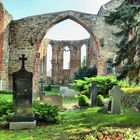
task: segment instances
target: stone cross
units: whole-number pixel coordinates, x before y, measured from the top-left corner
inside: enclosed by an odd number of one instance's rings
[[[40,89],[39,87],[40,91],[40,98],[41,100],[44,95],[44,91],[43,93],[44,89],[44,85],[42,84],[44,84],[44,80],[41,78],[39,82],[40,84]]]
[[[25,69],[25,62],[27,59],[26,57],[25,59],[25,54],[23,54],[21,55],[23,56],[18,59],[22,61],[22,65],[21,69]]]
[[[109,94],[112,98],[111,109],[111,113],[114,114],[120,114],[121,112],[121,97],[123,93],[123,91],[121,91],[119,86],[115,85],[114,85],[112,89],[113,90],[109,90]]]
[[[91,106],[96,106],[97,104],[97,85],[92,82],[89,87],[89,91],[91,100]]]

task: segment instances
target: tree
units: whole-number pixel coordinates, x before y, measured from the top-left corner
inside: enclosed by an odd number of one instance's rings
[[[90,67],[85,66],[81,67],[78,71],[74,73],[74,80],[80,79],[84,79],[84,77],[89,77],[87,78],[94,76],[98,75],[97,74],[97,70],[96,66]]]
[[[116,25],[119,29],[119,31],[114,34],[115,36],[120,38],[120,42],[116,44],[117,49],[116,56],[117,54],[114,65],[116,66],[121,65],[122,61],[123,63],[123,65],[121,66],[117,76],[120,79],[128,77],[131,82],[133,80],[138,83],[140,80],[140,3],[139,5],[140,1],[138,0],[125,0],[113,13],[112,11],[108,17],[106,17],[106,22],[111,25]]]
[[[86,66],[86,57],[85,55],[82,61],[82,67]]]

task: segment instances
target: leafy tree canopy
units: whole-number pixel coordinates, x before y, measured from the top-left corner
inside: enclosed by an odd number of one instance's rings
[[[135,0],[136,1],[130,0],[125,0],[115,11],[111,12],[109,16],[107,17],[106,18],[106,22],[111,25],[115,25],[118,27],[118,31],[115,34],[115,36],[120,38],[120,42],[116,44],[117,49],[115,63],[114,63],[116,66],[121,65],[120,69],[117,76],[120,79],[128,77],[130,81],[134,81],[133,80],[138,83],[140,80],[140,3],[139,5],[140,2]],[[122,64],[123,62],[123,66]]]

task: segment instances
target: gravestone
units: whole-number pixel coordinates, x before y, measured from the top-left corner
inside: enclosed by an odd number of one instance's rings
[[[65,94],[64,92],[63,96],[68,98],[75,97],[77,93],[74,89],[73,89],[67,88],[69,89],[65,89]]]
[[[13,118],[11,120],[10,125],[10,129],[19,129],[30,128],[34,128],[36,124],[36,122],[34,118],[34,115],[32,109],[32,79],[33,75],[32,73],[25,70],[25,60],[27,60],[28,59],[24,57],[26,56],[24,55],[21,56],[23,57],[18,59],[22,61],[22,66],[20,70],[12,74],[13,78],[13,101],[15,114]]]
[[[63,109],[63,96],[61,95],[47,95],[43,97],[42,102],[52,105],[54,105],[58,106],[59,109]]]
[[[116,86],[113,86],[112,90],[109,90],[109,94],[112,98],[111,105],[111,113],[114,114],[120,114],[121,112],[121,96],[123,95],[123,91],[121,91],[119,86],[115,85]]]
[[[68,88],[67,86],[60,86],[60,94],[64,94],[65,92]]]
[[[88,90],[89,90],[91,101],[91,106],[96,106],[97,104],[97,85],[92,82],[90,85]]]
[[[43,85],[45,81],[41,78],[39,82],[39,93],[40,99],[41,101],[44,95],[45,97],[44,86],[45,85]]]

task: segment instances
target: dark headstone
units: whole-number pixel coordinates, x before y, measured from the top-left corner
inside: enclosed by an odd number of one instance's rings
[[[97,85],[92,82],[89,87],[89,91],[91,100],[91,106],[96,106],[97,104]]]
[[[32,79],[33,75],[32,73],[25,70],[25,65],[24,61],[28,59],[24,57],[26,56],[24,55],[21,56],[23,57],[18,59],[22,61],[22,66],[20,70],[12,74],[13,78],[13,99],[15,115],[14,116],[11,120],[11,122],[34,122],[34,115],[32,109]],[[16,129],[17,128],[12,128],[12,129]],[[11,126],[13,127],[13,125]]]
[[[51,83],[53,86],[54,83],[52,79]]]

